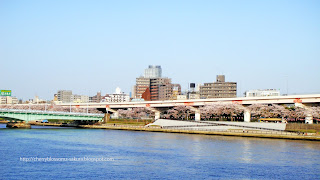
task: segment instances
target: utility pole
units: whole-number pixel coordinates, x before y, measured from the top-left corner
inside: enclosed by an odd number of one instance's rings
[[[288,97],[288,75],[286,75],[286,83],[287,95]]]

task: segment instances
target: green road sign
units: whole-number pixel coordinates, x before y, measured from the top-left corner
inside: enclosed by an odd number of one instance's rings
[[[11,90],[0,90],[0,96],[11,96]]]

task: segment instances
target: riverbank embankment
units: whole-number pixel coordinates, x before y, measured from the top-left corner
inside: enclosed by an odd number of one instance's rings
[[[249,130],[245,131],[241,130],[234,130],[236,129],[231,130],[217,131],[209,130],[211,131],[197,130],[175,129],[170,129],[158,127],[154,127],[140,126],[118,125],[108,125],[105,124],[101,125],[80,125],[79,127],[83,128],[98,129],[120,130],[139,131],[154,132],[173,133],[196,134],[209,135],[232,136],[248,137],[263,138],[285,139],[298,140],[303,140],[320,141],[320,136],[310,136],[306,134],[300,134],[288,132],[257,131],[253,130]]]

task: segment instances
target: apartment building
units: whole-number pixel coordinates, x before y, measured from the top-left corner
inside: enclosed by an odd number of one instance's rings
[[[63,103],[68,103],[72,102],[72,91],[70,90],[59,90],[57,94],[57,100]]]
[[[225,76],[223,75],[217,75],[216,80],[216,82],[210,83],[204,83],[204,85],[201,85],[200,88],[200,97],[201,99],[216,98],[233,98],[237,96],[237,83],[235,82],[225,82]]]

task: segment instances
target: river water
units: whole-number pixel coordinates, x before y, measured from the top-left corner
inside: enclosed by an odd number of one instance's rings
[[[0,172],[0,179],[108,179],[320,179],[320,142],[236,137],[214,136],[183,134],[112,130],[60,128],[16,129],[2,129],[6,125],[0,124]]]

